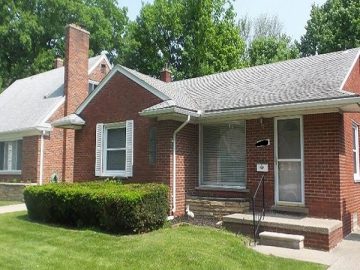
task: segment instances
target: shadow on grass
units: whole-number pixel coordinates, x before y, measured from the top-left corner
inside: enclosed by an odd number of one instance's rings
[[[78,231],[91,231],[91,232],[103,234],[111,236],[119,237],[123,236],[136,235],[145,234],[143,233],[116,233],[107,231],[97,227],[76,226],[66,225],[68,224],[51,223],[43,221],[34,220],[30,218],[27,214],[22,214],[24,215],[19,215],[15,217],[15,218],[24,222],[45,226],[52,228],[59,228],[67,230]],[[167,223],[165,223],[162,228],[158,228],[160,229],[172,227]],[[151,233],[151,231],[149,232],[145,232],[147,233]]]
[[[54,228],[59,228],[67,230],[78,231],[93,231],[93,232],[105,234],[115,236],[119,236],[128,235],[130,234],[117,234],[105,231],[95,227],[81,227],[66,225],[67,224],[50,223],[31,219],[27,214],[23,214],[25,215],[20,215],[16,216],[16,219],[26,222],[30,223],[49,227]]]

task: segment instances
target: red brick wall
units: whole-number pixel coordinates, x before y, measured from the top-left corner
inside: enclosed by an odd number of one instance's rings
[[[340,114],[336,113],[328,114],[307,115],[303,116],[304,140],[304,171],[305,193],[305,205],[309,210],[310,216],[315,216],[329,218],[340,219],[340,193],[339,152],[341,125],[342,118]],[[246,121],[247,168],[247,185],[250,190],[250,195],[254,194],[256,188],[263,173],[256,172],[256,164],[260,162],[268,163],[269,167],[269,172],[265,173],[266,205],[268,209],[274,205],[275,187],[274,162],[274,118],[262,119],[258,119]],[[270,139],[271,145],[262,149],[255,146],[256,141],[261,139]]]
[[[64,173],[63,175],[64,167],[64,129],[54,128],[51,132],[49,136],[44,136],[44,155],[43,178],[43,183],[49,183],[52,174],[56,173],[59,179],[64,179]],[[64,115],[64,105],[62,105],[53,115],[48,122],[52,122],[63,117]]]
[[[250,190],[250,194],[253,195],[263,174],[265,174],[265,189],[266,191],[265,196],[266,204],[266,208],[269,208],[274,205],[274,118],[268,118],[266,119],[262,119],[246,120],[246,144],[247,166],[247,185]],[[258,173],[256,170],[257,163],[261,163],[262,162],[267,163],[269,167],[269,172],[265,173]],[[270,146],[257,148],[256,146],[256,142],[262,139],[270,139]]]
[[[95,154],[96,123],[109,123],[130,120],[134,120],[134,175],[133,179],[138,179],[144,181],[152,181],[155,177],[153,166],[149,164],[148,157],[148,136],[149,128],[157,123],[153,120],[140,116],[139,113],[143,109],[161,102],[161,100],[129,79],[122,75],[116,74],[96,96],[84,110],[80,116],[86,121],[86,125],[83,129],[76,132],[75,166],[74,179],[78,181],[81,180],[89,180],[94,179]]]
[[[341,187],[341,213],[343,222],[344,236],[351,232],[353,220],[352,218],[354,214],[360,215],[360,183],[354,182],[353,170],[354,172],[353,163],[353,142],[352,127],[353,123],[360,125],[360,113],[343,113],[342,138],[342,142],[340,154],[340,165],[341,171],[340,175]],[[360,94],[360,61],[358,60],[344,86],[344,90],[354,92]]]
[[[328,218],[340,219],[340,192],[339,151],[341,140],[340,136],[342,119],[340,114],[336,113],[327,114],[305,115],[303,119],[304,125],[304,161],[305,183],[305,203],[309,210],[310,216],[314,216]]]
[[[153,119],[140,116],[139,112],[148,107],[161,102],[160,99],[123,75],[118,74],[113,77],[84,110],[81,115],[86,122],[86,126],[83,129],[76,132],[75,166],[74,179],[78,181],[94,179],[96,127],[96,123],[106,123],[119,122],[129,120],[134,120],[134,158],[133,177],[123,181],[128,182],[159,182],[168,184],[172,189],[172,134],[181,124],[181,122],[171,121],[162,121],[158,122]],[[197,172],[198,126],[190,124],[177,134],[177,213],[180,214],[184,213],[185,207],[185,193],[194,189],[197,182]],[[157,159],[154,165],[149,164],[149,129],[154,126],[157,128]]]

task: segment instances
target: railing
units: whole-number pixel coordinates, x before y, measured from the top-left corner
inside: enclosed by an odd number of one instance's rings
[[[264,183],[265,179],[265,176],[263,175],[252,198],[252,202],[253,220],[253,233],[254,243],[256,244],[257,235],[260,225],[261,221],[265,216],[265,187]],[[256,201],[258,193],[259,193],[260,187],[262,187],[262,193],[261,210],[260,208],[258,212],[257,210]]]

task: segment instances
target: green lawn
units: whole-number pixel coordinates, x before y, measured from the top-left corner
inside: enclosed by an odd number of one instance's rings
[[[23,202],[15,201],[1,201],[0,199],[0,208],[2,206],[6,206],[10,205],[19,204]]]
[[[142,235],[120,236],[110,235],[89,230],[75,230],[34,223],[29,221],[25,212],[0,215],[0,255],[1,269],[141,269],[274,269],[325,269],[324,266],[261,255],[246,247],[243,243],[243,239],[225,231],[202,227],[190,226],[182,226],[175,228],[168,228]]]

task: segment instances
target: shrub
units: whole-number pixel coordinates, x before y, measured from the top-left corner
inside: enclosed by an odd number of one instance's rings
[[[113,182],[91,182],[79,184],[68,184],[64,183],[39,186],[29,186],[24,191],[24,197],[28,212],[30,218],[37,221],[82,227],[85,226],[97,227],[103,230],[115,233],[133,233],[144,232],[156,229],[162,226],[166,219],[169,207],[167,198],[168,192],[167,186],[160,184],[121,184]]]

